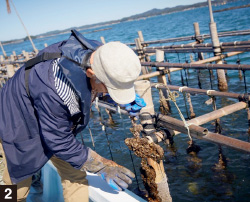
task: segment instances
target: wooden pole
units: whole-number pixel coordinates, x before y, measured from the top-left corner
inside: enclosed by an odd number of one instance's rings
[[[103,36],[100,37],[102,43],[105,44],[106,42]]]
[[[140,60],[141,62],[145,61],[144,53],[143,52],[143,48],[142,46],[139,38],[136,38],[135,40],[137,52]],[[142,68],[142,72],[143,74],[147,74],[148,72],[147,68],[145,66],[143,67]]]
[[[220,44],[218,36],[216,24],[214,21],[212,10],[211,0],[208,0],[209,11],[210,15],[210,31],[212,42],[214,49],[214,55],[216,56],[220,56],[221,54]],[[228,90],[228,86],[226,78],[225,71],[222,69],[217,69],[218,84],[218,88],[222,91],[226,91]],[[222,60],[218,60],[217,62],[216,60],[216,64],[223,64],[223,62]]]
[[[24,50],[23,49],[22,53],[25,61],[28,61],[30,58],[29,53]]]
[[[137,34],[138,32],[138,36],[142,44],[144,42],[144,38],[142,32],[143,31],[138,31]]]
[[[164,51],[158,50],[156,50],[156,62],[164,62]],[[167,80],[165,75],[159,75],[158,77],[158,81],[159,83],[163,83],[163,84],[167,85]],[[165,70],[165,67],[157,67],[157,70],[160,71]],[[167,93],[164,93],[164,97],[166,94]]]
[[[7,58],[7,56],[2,44],[0,40],[0,46],[2,51],[5,58]]]
[[[166,101],[166,100],[168,97],[167,90],[165,89],[161,91],[163,92],[161,93],[160,94],[160,104],[161,104],[160,108],[163,109],[160,111],[164,114],[169,114],[170,112],[170,106],[169,101]],[[164,60],[164,52],[160,50],[156,50],[156,61],[159,62],[163,62]],[[165,74],[161,75],[159,75],[158,78],[158,82],[163,84],[166,85],[167,85],[167,80]],[[162,67],[157,67],[157,70],[160,71],[164,70],[166,68]]]
[[[13,65],[6,65],[7,70],[7,74],[10,79],[15,73]]]
[[[12,3],[12,7],[13,6],[16,13],[20,21],[23,26],[23,28],[24,28],[27,35],[32,45],[33,49],[36,54],[38,53],[38,51],[35,46],[29,34],[27,29],[24,24],[16,8],[12,0],[9,1]]]
[[[17,60],[17,56],[15,51],[12,51],[13,57],[14,55],[14,60]]]
[[[158,192],[158,197],[163,201],[171,202],[172,200],[169,189],[167,180],[167,176],[165,172],[165,170],[163,166],[163,161],[161,160],[157,162],[150,158],[147,158],[147,162],[149,166],[151,166],[154,170],[156,175],[154,181],[156,185],[156,188]],[[136,81],[134,85],[135,85],[135,89],[138,94],[144,99],[147,105],[143,108],[142,109],[140,113],[140,117],[146,114],[145,116],[151,115],[155,115],[154,108],[152,97],[150,83],[149,81]],[[151,120],[147,120],[141,119],[141,124],[152,124],[152,118]],[[149,192],[154,192],[155,187],[151,187],[149,183],[148,186],[150,188]]]
[[[196,40],[197,42],[198,40],[198,44],[202,43],[202,40],[199,40],[198,37],[200,35],[200,31],[199,24],[200,23],[196,22],[192,25],[194,25],[194,29]],[[203,54],[202,52],[199,52],[198,55],[199,60],[203,60],[204,59]]]
[[[4,59],[3,55],[0,55],[0,61],[1,63],[5,60]]]
[[[144,42],[144,38],[142,32],[143,31],[138,31],[138,33],[137,31],[140,42],[141,43],[143,48],[149,45],[142,42]],[[151,61],[150,57],[147,53],[146,55],[144,51],[143,50],[144,60],[149,62],[150,61]],[[151,71],[151,67],[147,67],[148,70]]]

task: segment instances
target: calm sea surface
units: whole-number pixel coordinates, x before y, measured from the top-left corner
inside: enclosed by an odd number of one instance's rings
[[[197,158],[193,158],[186,153],[187,143],[188,139],[186,134],[181,134],[174,137],[174,149],[170,149],[166,145],[160,144],[165,150],[165,157],[164,162],[173,201],[250,201],[250,154],[237,151],[226,147],[222,147],[223,152],[228,162],[226,170],[216,172],[213,168],[218,161],[218,146],[214,144],[199,140],[196,140],[196,144],[202,148]],[[82,31],[85,37],[100,40],[101,35],[105,38],[106,42],[113,41],[120,41],[124,43],[134,42],[134,39],[138,37],[137,31],[142,30],[145,41],[193,35],[194,34],[193,23],[198,22],[200,26],[201,34],[205,34],[209,33],[209,14],[208,7],[205,7],[192,10],[127,22],[111,25],[104,27]],[[114,115],[115,124],[107,127],[106,135],[101,128],[98,115],[95,108],[93,107],[93,115],[89,125],[93,135],[96,151],[105,157],[110,159],[110,155],[106,137],[108,137],[112,153],[115,161],[120,164],[133,169],[128,150],[124,142],[124,138],[132,136],[128,129],[131,127],[130,120],[125,116],[121,119],[118,115]],[[225,31],[250,29],[250,8],[234,10],[218,13],[214,13],[214,19],[217,24],[218,32]],[[246,110],[242,110],[231,115],[221,118],[222,134],[249,142],[247,115]],[[212,105],[206,106],[205,101],[209,99],[207,96],[196,95],[191,97],[196,117],[212,111]],[[244,93],[244,81],[239,79],[238,75],[238,71],[228,71],[227,76],[229,87],[229,92]],[[38,49],[44,48],[44,43],[50,44],[69,38],[69,33],[60,35],[33,40]],[[33,51],[29,41],[18,44],[5,45],[6,54],[11,54],[14,49],[18,55],[22,50]],[[225,60],[230,64],[236,64],[236,60],[240,59],[242,64],[250,64],[250,53],[245,53]],[[170,62],[184,62],[191,59],[189,54],[168,54],[166,56]],[[199,88],[196,71],[190,70],[188,76],[188,81],[189,87]],[[210,89],[209,73],[205,70],[201,72],[202,89]],[[217,98],[216,103],[218,108],[226,106],[237,102],[237,100],[224,98]],[[241,36],[239,37],[228,37],[219,39],[221,42],[225,41],[229,42],[234,41],[249,40],[249,36]],[[181,81],[180,72],[176,72],[171,75],[172,85],[181,85]],[[250,3],[250,1],[242,1],[212,8],[215,10],[233,6],[237,6]],[[134,160],[140,188],[143,188],[139,173],[140,161],[137,157],[133,156]],[[82,134],[86,145],[93,147],[88,128]],[[158,112],[159,102],[158,92],[153,89],[153,97],[156,111]],[[181,94],[177,102],[185,117],[186,116],[185,105]],[[214,73],[212,82],[213,89],[217,90],[217,82],[216,73]],[[250,73],[246,72],[247,91],[249,92],[250,88]],[[214,132],[214,125],[211,121],[203,126]],[[180,119],[176,110],[172,103],[172,116]],[[108,30],[99,32],[86,33],[97,29],[112,28]],[[135,179],[133,184],[130,188],[133,192],[138,186]],[[106,118],[108,117],[103,108],[102,115]],[[205,58],[213,55],[205,54]],[[193,59],[198,56],[192,54]],[[205,41],[210,44],[210,39]],[[157,82],[153,78],[152,82]]]

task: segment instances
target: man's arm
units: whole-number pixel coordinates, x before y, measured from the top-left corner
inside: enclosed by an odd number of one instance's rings
[[[64,105],[62,101],[57,94],[52,91],[40,93],[37,99],[34,100],[34,105],[37,113],[39,125],[40,135],[42,140],[50,151],[56,156],[61,159],[71,164],[74,168],[80,169],[87,158],[88,154],[86,147],[76,140],[71,130],[72,124],[74,124],[70,120],[70,114],[68,110],[66,105]]]

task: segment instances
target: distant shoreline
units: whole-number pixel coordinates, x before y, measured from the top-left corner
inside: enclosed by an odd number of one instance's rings
[[[182,5],[169,8],[159,9],[152,9],[143,13],[134,15],[117,20],[110,21],[106,22],[96,23],[97,24],[86,25],[78,27],[73,27],[62,30],[57,30],[44,33],[35,36],[31,36],[32,39],[36,39],[41,38],[50,37],[63,34],[68,33],[73,29],[76,29],[80,31],[90,29],[106,26],[109,26],[114,24],[118,24],[118,23],[131,21],[144,19],[161,15],[165,15],[173,13],[180,12],[188,10],[192,10],[198,8],[205,7],[207,6],[207,2],[200,2],[202,3],[197,3],[190,5]],[[214,6],[226,4],[228,3],[240,1],[241,0],[215,0],[211,2]],[[25,38],[21,39],[5,41],[2,42],[3,45],[13,44],[22,42],[28,39],[27,38],[26,36]],[[104,29],[99,31],[104,31],[105,29],[104,27]]]

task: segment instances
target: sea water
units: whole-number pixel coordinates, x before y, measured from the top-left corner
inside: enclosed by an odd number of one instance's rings
[[[228,162],[226,169],[218,171],[214,169],[214,165],[218,162],[218,145],[200,140],[195,140],[196,144],[200,146],[202,150],[198,154],[196,159],[186,153],[188,137],[184,133],[174,137],[174,148],[171,149],[161,142],[161,145],[165,150],[164,166],[168,177],[170,190],[174,202],[193,201],[250,201],[250,154],[242,152],[223,146],[222,150]],[[171,38],[194,35],[193,23],[198,21],[200,28],[201,34],[209,34],[209,12],[208,7],[200,8],[137,20],[108,25],[103,27],[80,31],[88,38],[98,40],[103,36],[107,42],[114,41],[120,41],[124,43],[133,43],[135,38],[138,38],[137,31],[142,31],[145,41],[164,39]],[[110,152],[111,149],[114,161],[132,170],[133,166],[131,160],[128,149],[124,143],[124,138],[133,136],[128,129],[132,126],[130,120],[125,116],[121,119],[119,115],[114,114],[114,124],[108,125],[108,116],[102,108],[102,114],[107,122],[106,133],[102,130],[97,111],[93,106],[91,119],[89,126],[93,136],[96,151],[106,158],[111,158]],[[223,12],[214,13],[214,19],[217,24],[218,32],[226,31],[250,29],[250,8],[245,8]],[[242,110],[233,114],[221,118],[222,134],[231,137],[240,139],[244,141],[249,141],[247,114],[245,110]],[[238,71],[227,71],[227,77],[229,88],[229,92],[241,93],[245,93],[244,80],[240,80],[238,76]],[[205,102],[210,97],[199,95],[191,96],[192,102],[196,116],[211,112],[213,110],[211,105],[207,106]],[[38,49],[42,49],[45,42],[49,45],[61,40],[65,40],[69,37],[70,33],[66,33],[54,36],[35,39],[34,42]],[[202,82],[201,87],[204,89],[212,89],[217,90],[217,83],[216,72],[214,72],[211,86],[208,70],[201,71],[200,78]],[[4,45],[5,51],[9,56],[14,50],[19,55],[22,50],[33,51],[29,41],[25,41],[24,43]],[[190,57],[197,58],[195,54],[186,54],[166,54],[166,59],[170,62],[181,62],[190,61]],[[128,188],[134,191],[139,187],[143,190],[143,184],[140,178],[140,159],[133,155],[136,172],[139,182],[133,181],[133,184]],[[239,58],[242,64],[250,64],[250,53],[245,53],[238,56],[231,57],[226,59],[228,64],[235,64]],[[187,77],[189,87],[198,88],[197,71],[190,70]],[[228,98],[217,98],[216,103],[217,109],[237,102],[237,100]],[[89,129],[86,129],[76,137],[81,141],[81,134],[86,145],[93,148],[93,144],[90,137]],[[236,37],[226,37],[220,38],[221,42],[226,42],[249,40],[249,36],[238,36]],[[250,1],[240,1],[234,3],[213,7],[214,10],[247,4]],[[171,74],[172,85],[181,85],[181,79],[180,72],[175,72]],[[159,98],[157,90],[152,90],[155,107],[155,111],[159,113]],[[185,103],[181,94],[177,101],[177,103],[186,118]],[[172,103],[172,116],[176,118],[180,119],[179,114]],[[213,132],[215,127],[213,122],[202,125]],[[250,74],[247,70],[246,75],[246,80],[247,92],[249,92]],[[91,31],[104,28],[112,28],[104,31],[96,32]],[[187,42],[181,42],[177,43],[169,43],[169,45],[174,44],[189,43]],[[204,57],[212,57],[212,54],[205,54]],[[206,39],[205,43],[211,43],[211,39]],[[152,79],[151,82],[156,82],[156,79]],[[110,144],[110,151],[108,146],[108,141]],[[152,56],[152,60],[156,59]],[[185,75],[184,82],[186,82]]]

